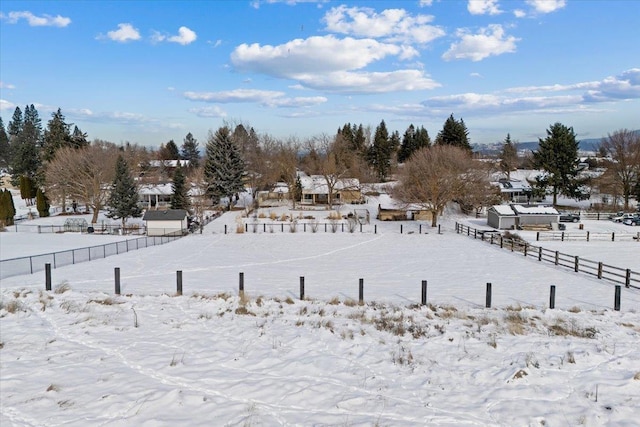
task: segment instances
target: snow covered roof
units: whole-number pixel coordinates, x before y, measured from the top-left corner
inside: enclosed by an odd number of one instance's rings
[[[149,166],[158,168],[159,167],[170,167],[174,168],[178,166],[179,162],[181,167],[185,167],[189,166],[190,162],[189,160],[152,160],[150,161],[149,162]]]
[[[516,214],[514,210],[512,209],[510,205],[495,205],[491,207],[500,215],[507,216],[512,215],[510,216],[515,216]]]
[[[310,176],[299,176],[302,187],[304,193],[309,194],[328,194],[329,191],[325,177],[321,175],[312,175]],[[337,180],[336,184],[334,187],[334,191],[349,189],[355,190],[360,188],[360,183],[358,179],[354,178],[346,178]]]
[[[141,186],[138,191],[138,195],[169,195],[173,194],[172,186],[169,182],[164,184],[146,184]]]
[[[178,209],[171,209],[167,210],[161,210],[157,211],[153,210],[146,211],[143,218],[144,221],[165,220],[178,220],[182,221],[186,218],[188,214],[186,210]]]
[[[535,215],[559,215],[559,212],[555,208],[548,206],[532,206],[512,205],[513,210],[518,214]]]
[[[526,206],[515,204],[509,205],[495,205],[491,208],[496,211],[500,215],[506,216],[525,215],[559,215],[559,212],[554,207],[539,205],[541,206]]]

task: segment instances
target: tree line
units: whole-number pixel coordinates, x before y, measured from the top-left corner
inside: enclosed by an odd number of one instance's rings
[[[210,131],[202,151],[191,132],[185,136],[180,147],[173,139],[154,150],[128,143],[119,145],[97,139],[90,143],[86,135],[76,126],[67,122],[60,109],[53,113],[44,130],[33,104],[16,110],[6,129],[0,118],[0,167],[8,169],[27,204],[36,204],[41,216],[47,216],[49,199],[59,202],[65,212],[68,199],[92,209],[94,223],[100,210],[107,209],[107,216],[123,220],[140,215],[137,190],[141,184],[172,182],[171,208],[189,209],[201,222],[206,208],[225,200],[228,209],[234,197],[249,188],[256,194],[277,182],[286,183],[293,206],[302,197],[298,170],[324,177],[329,191],[329,206],[336,186],[342,178],[357,178],[362,182],[398,181],[392,188],[394,196],[408,204],[417,204],[433,213],[434,223],[448,201],[456,201],[466,209],[478,209],[499,201],[497,188],[489,184],[491,174],[496,171],[492,164],[474,159],[468,130],[463,120],[450,115],[433,141],[424,127],[411,124],[402,135],[397,131],[389,131],[384,120],[373,130],[361,124],[344,123],[333,136],[324,134],[302,140],[292,137],[281,139],[258,133],[247,124],[226,122],[215,131]],[[547,129],[547,137],[540,140],[540,148],[531,155],[531,165],[546,171],[535,184],[536,191],[545,191],[550,188],[556,204],[558,195],[577,197],[583,184],[578,175],[578,143],[573,128],[557,123]],[[610,188],[619,188],[626,201],[638,188],[638,159],[631,159],[640,152],[637,135],[622,129],[609,136],[602,144],[611,155]],[[498,168],[508,176],[520,162],[516,142],[507,134],[499,157]],[[0,206],[5,223],[11,209],[0,200]]]

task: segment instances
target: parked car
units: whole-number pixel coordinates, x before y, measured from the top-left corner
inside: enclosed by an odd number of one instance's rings
[[[579,222],[580,220],[580,214],[578,213],[561,213],[559,218],[560,222]]]
[[[623,221],[623,224],[627,225],[636,226],[640,225],[640,216],[636,216],[635,218],[628,218]]]
[[[628,219],[633,219],[638,217],[638,213],[625,213],[619,212],[618,214],[614,215],[611,216],[610,219],[615,222],[619,222],[621,223]]]

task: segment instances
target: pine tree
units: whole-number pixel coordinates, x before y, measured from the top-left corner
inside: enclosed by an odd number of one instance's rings
[[[19,176],[27,176],[33,178],[37,177],[40,167],[39,149],[42,137],[41,122],[36,109],[33,105],[25,107],[24,121],[22,120],[20,111],[18,107],[14,113],[14,119],[10,124],[10,137],[12,158],[10,167],[12,176],[12,183],[17,186],[19,181]]]
[[[74,129],[71,135],[71,145],[75,148],[81,148],[85,147],[89,145],[89,141],[87,139],[88,135],[80,130],[77,126],[74,126]]]
[[[545,176],[541,177],[538,181],[538,186],[542,188],[551,187],[553,192],[553,204],[557,205],[557,198],[558,194],[563,194],[569,197],[576,197],[578,192],[579,183],[577,179],[579,158],[578,160],[578,149],[579,145],[572,127],[568,127],[560,123],[554,123],[547,131],[547,136],[544,140],[539,138],[539,145],[538,150],[533,153],[535,166],[547,172]]]
[[[381,182],[385,181],[390,173],[392,157],[394,153],[394,146],[399,144],[399,136],[396,132],[391,139],[383,119],[380,124],[376,129],[372,146],[369,149],[367,157],[368,163],[374,170],[378,178]]]
[[[122,219],[122,228],[125,229],[126,225],[126,219],[129,217],[140,217],[142,212],[138,204],[138,191],[126,160],[119,154],[116,164],[116,174],[113,182],[111,186],[111,191],[108,204],[106,216],[110,218]]]
[[[24,125],[23,118],[22,110],[18,107],[16,107],[13,114],[12,119],[8,124],[7,131],[9,138],[10,143],[13,143],[21,133]]]
[[[507,134],[503,144],[502,150],[499,157],[500,159],[500,169],[506,173],[508,179],[510,179],[510,175],[511,171],[517,168],[518,161],[517,144],[511,140],[510,134]]]
[[[186,186],[185,175],[181,166],[179,164],[174,173],[172,184],[172,193],[170,202],[171,204],[171,209],[181,209],[188,210],[190,206],[188,194],[188,190]]]
[[[398,152],[398,162],[403,163],[407,161],[415,151],[419,150],[419,149],[428,147],[431,145],[431,141],[427,131],[423,126],[417,129],[411,124],[404,133],[401,145]]]
[[[180,152],[176,144],[172,139],[165,144],[161,145],[159,151],[159,155],[161,160],[175,160],[180,159]]]
[[[36,206],[40,217],[48,217],[50,214],[49,210],[50,208],[50,204],[48,199],[43,191],[39,187],[36,194]]]
[[[244,190],[243,177],[245,169],[243,161],[241,157],[239,148],[232,141],[230,129],[226,126],[220,128],[213,134],[210,133],[206,147],[206,156],[204,169],[205,177],[207,184],[207,193],[217,201],[224,197],[228,197],[228,210],[231,206],[231,200],[233,195]]]
[[[70,129],[70,125],[65,122],[65,117],[62,113],[60,107],[56,112],[52,114],[52,118],[48,121],[47,126],[44,132],[44,136],[41,156],[44,161],[49,161],[54,157],[55,153],[59,148],[72,145]]]
[[[449,118],[444,122],[443,129],[438,134],[435,141],[436,145],[453,145],[471,152],[472,150],[471,146],[469,142],[468,131],[464,123],[463,119],[457,120],[454,117],[452,113]]]
[[[7,169],[10,164],[10,150],[9,137],[6,131],[2,118],[0,116],[0,169]]]
[[[181,155],[182,159],[189,161],[189,166],[196,169],[199,165],[200,155],[197,141],[190,132],[188,133],[184,139],[183,143],[181,147]]]

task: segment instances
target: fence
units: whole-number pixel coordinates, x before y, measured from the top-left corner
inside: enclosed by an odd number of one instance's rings
[[[22,224],[16,224],[10,227],[7,227],[7,231],[24,232],[39,233],[37,234],[49,233],[78,232],[87,233],[88,229],[81,230],[63,225],[44,225]],[[95,234],[110,234],[115,235],[119,234],[122,228],[120,225],[98,224],[91,224],[86,228],[91,228]],[[136,235],[144,235],[146,232],[144,225],[129,226],[125,228],[125,234]]]
[[[567,241],[586,241],[588,242],[592,240],[609,241],[629,241],[636,240],[640,243],[640,231],[635,234],[631,233],[617,233],[613,232],[609,233],[599,232],[561,232],[536,232],[536,241],[550,241],[554,240]]]
[[[114,267],[114,291],[116,295],[121,295],[121,274],[119,267]],[[176,272],[176,296],[183,296],[183,273],[181,269]],[[45,264],[45,291],[52,291],[52,277],[50,264]],[[485,308],[492,308],[492,283],[486,283],[485,298]],[[421,280],[421,296],[419,304],[422,306],[427,306],[427,280]],[[614,299],[614,311],[620,311],[621,303],[621,286],[616,284]],[[360,278],[358,282],[358,300],[357,304],[364,305],[365,301],[364,294],[364,279]],[[245,296],[245,277],[243,272],[240,271],[238,289],[239,295],[243,300]],[[299,284],[299,300],[306,300],[305,285],[305,277],[300,275]],[[554,310],[556,298],[556,286],[551,284],[550,289],[549,308]],[[354,305],[357,303],[352,299],[345,300],[345,305]],[[287,303],[293,303],[292,299],[288,296]]]
[[[345,232],[354,233],[357,231],[361,233],[371,232],[377,235],[378,229],[378,224],[368,225],[359,224],[356,220],[335,220],[327,222],[300,222],[296,221],[290,222],[249,222],[239,225],[232,229],[224,224],[224,234],[233,233],[270,233],[281,232],[286,233],[309,232],[313,233],[320,232],[328,232],[332,233]],[[428,233],[428,230],[434,228],[428,225],[409,220],[407,224],[399,224],[399,234],[419,234]],[[437,225],[437,233],[441,235],[441,226]],[[390,226],[386,226],[385,229],[387,232]]]
[[[499,234],[478,230],[462,224],[456,223],[456,232],[459,234],[464,234],[475,239],[479,239],[492,245],[497,245],[501,248],[509,250],[513,252],[521,252],[526,257],[534,258],[541,262],[548,262],[558,266],[571,269],[575,272],[589,275],[623,285],[628,288],[630,287],[640,289],[640,272],[636,272],[629,269],[625,269],[598,262],[559,252],[546,249],[540,246],[532,245],[525,241],[514,238],[506,238]]]
[[[174,236],[166,236],[144,237],[106,244],[39,255],[9,259],[5,260],[0,260],[0,279],[42,271],[45,269],[45,264],[50,264],[55,268],[78,263],[85,262],[144,248],[164,244],[170,242],[182,237],[182,234]]]

